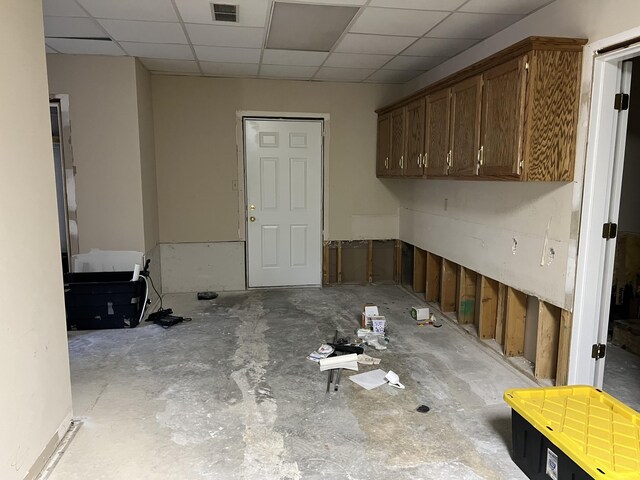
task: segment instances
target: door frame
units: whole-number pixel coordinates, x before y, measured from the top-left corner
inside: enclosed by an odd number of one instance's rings
[[[602,328],[603,322],[608,322],[608,312],[602,317],[609,304],[612,279],[608,274],[612,267],[612,261],[614,242],[608,242],[602,238],[602,224],[618,219],[611,219],[611,203],[619,193],[620,185],[616,185],[615,181],[621,182],[620,165],[614,164],[624,159],[614,159],[619,119],[618,113],[613,107],[614,95],[619,92],[622,81],[622,62],[640,55],[640,27],[630,30],[585,46],[583,71],[591,71],[592,83],[585,93],[591,93],[589,117],[583,120],[587,123],[586,153],[582,197],[581,216],[579,232],[579,247],[577,253],[574,302],[574,311],[568,384],[588,384],[601,388],[604,362],[591,359],[592,346],[597,343],[606,343],[606,326]],[[631,41],[636,42],[604,53],[599,52]]]
[[[49,105],[56,103],[59,110],[59,122],[61,153],[63,170],[62,183],[64,195],[65,210],[65,221],[67,238],[68,264],[69,272],[73,273],[74,269],[73,260],[73,256],[79,253],[79,243],[77,217],[77,207],[75,185],[75,170],[73,158],[73,151],[71,141],[70,111],[69,108],[69,94],[53,94],[49,96]]]
[[[330,135],[330,113],[290,112],[253,111],[236,110],[236,144],[238,173],[237,177],[238,203],[238,239],[245,244],[245,285],[249,290],[249,267],[247,259],[247,231],[246,168],[246,159],[244,149],[244,119],[273,121],[278,120],[286,121],[305,120],[313,120],[322,121],[323,129],[321,143],[321,203],[322,207],[321,224],[322,245],[329,235],[328,206],[329,193]],[[324,266],[320,265],[321,271]]]

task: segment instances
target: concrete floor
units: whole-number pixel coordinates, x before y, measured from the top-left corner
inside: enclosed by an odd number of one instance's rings
[[[448,322],[440,328],[416,327],[408,308],[421,303],[397,286],[342,286],[337,288],[270,290],[221,294],[217,300],[197,302],[194,295],[166,295],[164,304],[180,314],[193,317],[193,321],[165,330],[150,324],[131,330],[72,332],[69,336],[74,406],[74,415],[84,421],[49,479],[53,480],[98,479],[333,479],[526,479],[510,458],[510,411],[501,398],[507,388],[532,386],[531,382]],[[361,306],[368,301],[377,304],[389,323],[391,342],[388,351],[367,353],[383,359],[380,368],[398,373],[407,390],[383,386],[368,392],[347,379],[351,372],[345,372],[339,392],[325,394],[327,375],[305,356],[333,336],[335,328],[347,335],[355,331]],[[426,415],[415,411],[422,403],[432,408]],[[361,372],[379,367],[360,366]]]
[[[603,390],[612,395],[627,405],[639,412],[640,412],[640,356],[634,354],[614,345],[610,343],[607,346],[605,359],[606,359]]]

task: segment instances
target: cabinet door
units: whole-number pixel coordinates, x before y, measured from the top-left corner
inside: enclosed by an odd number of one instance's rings
[[[402,176],[405,157],[405,107],[401,107],[391,112],[391,153],[388,172],[394,176]]]
[[[383,177],[388,175],[388,171],[390,159],[391,143],[391,113],[386,113],[378,116],[377,142],[377,151],[376,174],[379,177]]]
[[[484,75],[482,110],[480,166],[479,174],[487,176],[519,177],[522,169],[522,147],[524,122],[526,73],[525,66],[527,61],[526,57],[521,57],[487,71]]]
[[[448,174],[449,164],[449,135],[450,113],[450,89],[445,89],[428,96],[427,99],[427,116],[426,141],[426,171],[427,177],[432,176],[444,176]]]
[[[407,106],[406,112],[407,120],[407,140],[406,155],[404,165],[404,176],[422,176],[424,172],[423,158],[424,154],[425,122],[425,112],[426,106],[425,99],[421,98]]]
[[[458,176],[476,176],[479,165],[480,129],[481,103],[482,77],[478,75],[453,86],[451,90],[450,157],[451,174]]]

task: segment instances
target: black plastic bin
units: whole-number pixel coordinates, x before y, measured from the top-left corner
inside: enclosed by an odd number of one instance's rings
[[[132,328],[138,325],[145,299],[145,284],[142,278],[135,282],[131,281],[134,272],[93,272],[89,273],[70,273],[64,275],[65,298],[67,326],[68,330],[116,329],[123,328]]]

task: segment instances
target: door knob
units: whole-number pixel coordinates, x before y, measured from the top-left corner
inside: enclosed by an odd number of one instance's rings
[[[256,218],[255,216],[252,216],[248,219],[252,222],[255,222]]]
[[[256,209],[255,205],[251,204],[249,208],[252,212],[253,211]]]

